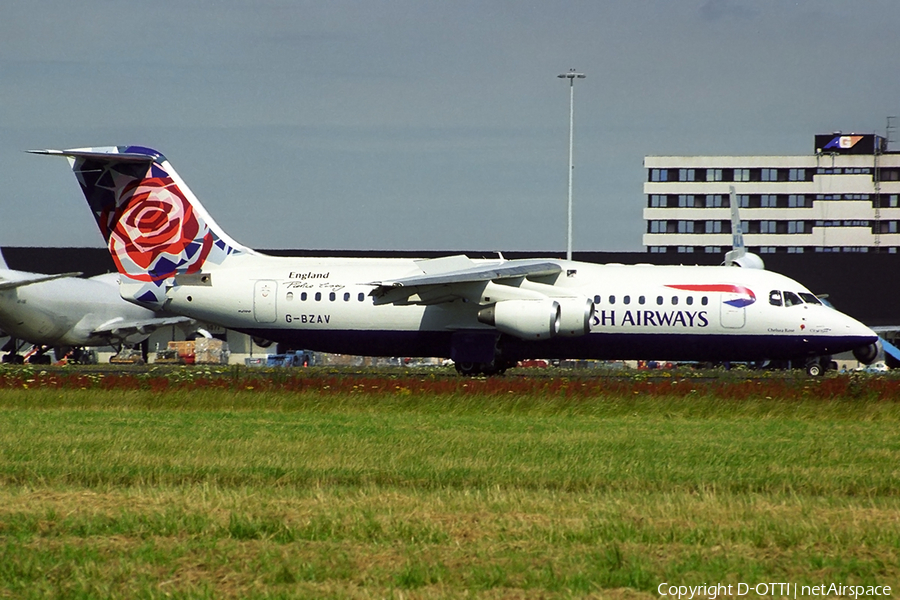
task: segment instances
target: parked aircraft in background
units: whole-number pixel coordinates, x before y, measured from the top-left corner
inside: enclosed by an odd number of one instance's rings
[[[159,316],[154,311],[122,300],[118,287],[119,274],[113,273],[85,279],[78,277],[79,273],[48,275],[10,270],[0,252],[0,329],[11,338],[3,347],[3,362],[23,362],[24,357],[18,353],[27,344],[34,345],[34,351],[28,359],[33,362],[49,362],[48,352],[51,348],[80,349],[85,347],[133,345],[145,340],[156,328],[167,325],[193,323],[192,319],[182,316]]]
[[[825,305],[799,283],[778,274],[759,269],[696,266],[602,265],[560,260],[473,260],[461,255],[428,260],[347,258],[295,258],[266,256],[237,243],[220,229],[162,154],[149,148],[133,146],[34,151],[38,153],[68,157],[120,274],[120,293],[125,299],[154,310],[165,310],[299,348],[328,352],[378,356],[439,356],[452,358],[461,374],[497,373],[524,358],[666,359],[671,360],[795,360],[807,365],[811,374],[821,372],[832,354],[852,349],[863,362],[875,359],[877,335],[865,325]]]
[[[733,245],[731,250],[726,253],[724,262],[725,266],[737,266],[745,268],[764,269],[764,263],[761,257],[746,250],[743,237],[743,228],[739,212],[739,204],[734,186],[729,186],[729,202]]]

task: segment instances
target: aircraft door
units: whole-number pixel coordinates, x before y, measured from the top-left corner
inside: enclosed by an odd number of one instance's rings
[[[276,321],[276,306],[277,282],[270,280],[259,280],[255,282],[254,295],[254,300],[253,304],[255,320],[260,323],[272,323]]]
[[[720,320],[722,327],[732,329],[738,329],[744,327],[746,320],[746,310],[742,301],[744,296],[737,293],[724,292],[721,299]]]

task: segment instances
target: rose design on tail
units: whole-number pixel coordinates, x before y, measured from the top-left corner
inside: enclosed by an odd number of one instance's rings
[[[159,282],[178,274],[198,272],[212,249],[215,241],[213,234],[202,220],[198,218],[193,208],[173,181],[167,177],[141,179],[137,186],[123,191],[123,197],[117,204],[117,213],[109,238],[109,249],[119,272],[136,281]]]

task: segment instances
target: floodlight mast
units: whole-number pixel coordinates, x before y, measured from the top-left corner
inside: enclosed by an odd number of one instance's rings
[[[570,71],[565,73],[559,74],[557,78],[568,79],[570,82],[570,109],[569,132],[569,154],[568,187],[567,222],[567,251],[566,256],[567,260],[572,260],[572,240],[573,218],[573,173],[574,169],[573,156],[574,111],[574,81],[577,79],[584,79],[586,75],[575,71],[575,69],[570,69]]]

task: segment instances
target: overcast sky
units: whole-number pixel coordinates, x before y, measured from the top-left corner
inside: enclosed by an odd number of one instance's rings
[[[560,251],[565,249],[569,89],[556,75],[573,67],[588,75],[575,86],[575,250],[641,251],[644,155],[813,153],[813,135],[837,130],[884,133],[886,115],[900,114],[900,1],[784,0],[475,1],[429,2],[223,0],[128,2],[117,0],[3,0],[0,13],[0,246],[102,246],[102,240],[65,160],[24,154],[26,149],[138,144],[162,151],[221,226],[236,240],[255,248]]]

